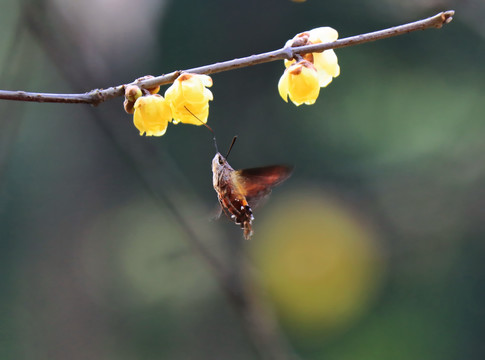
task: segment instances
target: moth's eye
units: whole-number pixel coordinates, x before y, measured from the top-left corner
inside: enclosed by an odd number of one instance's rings
[[[218,161],[220,165],[223,165],[223,161],[221,157],[218,157]]]

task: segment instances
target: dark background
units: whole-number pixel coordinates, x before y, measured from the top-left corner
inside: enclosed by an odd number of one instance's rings
[[[253,240],[244,242],[240,229],[225,219],[210,220],[217,204],[210,166],[214,151],[210,133],[204,127],[171,125],[163,138],[140,137],[118,98],[97,106],[0,102],[0,359],[255,359],[240,322],[204,261],[189,247],[187,228],[191,228],[209,249],[230,266],[230,244],[241,245],[250,265],[246,281],[261,288],[288,341],[302,359],[440,359],[484,359],[484,317],[485,151],[484,25],[485,4],[481,1],[356,1],[188,1],[79,1],[21,2],[4,0],[0,21],[0,89],[48,92],[78,92],[125,83],[147,74],[156,75],[277,49],[297,33],[321,26],[334,26],[341,38],[417,20],[447,9],[457,10],[452,22],[440,30],[428,30],[336,51],[342,74],[323,90],[314,106],[286,104],[278,95],[277,84],[284,68],[280,61],[214,75],[209,123],[216,131],[220,148],[225,149],[235,134],[240,135],[229,159],[235,169],[282,162],[295,165],[294,175],[255,213]]]

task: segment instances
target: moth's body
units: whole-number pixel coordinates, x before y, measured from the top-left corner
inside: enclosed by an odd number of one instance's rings
[[[244,236],[246,239],[250,239],[252,232],[252,221],[254,218],[246,197],[237,177],[237,172],[232,168],[224,157],[219,153],[217,153],[212,161],[213,181],[213,185],[218,195],[220,205],[225,214],[244,230]]]
[[[260,199],[266,196],[271,192],[271,188],[288,178],[291,173],[291,168],[279,165],[250,169],[234,170],[220,153],[217,153],[213,159],[212,163],[213,179],[213,186],[218,195],[219,202],[224,213],[244,230],[244,238],[249,240],[252,235],[252,222],[254,218],[251,207],[255,205]]]

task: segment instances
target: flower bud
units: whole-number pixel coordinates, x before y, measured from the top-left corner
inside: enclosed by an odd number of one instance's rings
[[[133,114],[134,112],[134,102],[127,99],[125,99],[123,104],[125,112],[129,114]]]
[[[153,95],[158,93],[160,89],[160,86],[157,85],[153,87],[145,87],[145,90],[149,93]],[[147,75],[137,79],[137,82],[140,82],[145,80],[152,79],[155,77],[151,75]]]
[[[134,103],[138,98],[142,96],[142,92],[140,88],[136,85],[129,85],[125,87],[125,98],[129,101]]]

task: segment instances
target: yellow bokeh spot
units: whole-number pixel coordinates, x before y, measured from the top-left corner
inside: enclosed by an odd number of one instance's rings
[[[381,278],[382,265],[379,248],[375,233],[343,205],[317,192],[297,193],[277,203],[273,202],[272,207],[266,210],[271,212],[259,225],[252,244],[251,252],[258,272],[260,284],[279,315],[290,327],[300,331],[313,330],[331,331],[344,327],[365,310],[373,296]]]

